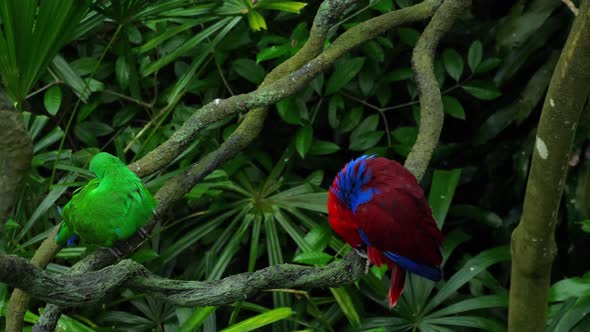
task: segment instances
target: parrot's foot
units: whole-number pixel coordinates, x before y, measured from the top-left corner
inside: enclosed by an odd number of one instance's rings
[[[368,259],[368,254],[363,251],[359,249],[353,248],[354,251],[361,257],[365,259]]]
[[[116,247],[108,247],[107,249],[112,256],[116,258],[117,261],[120,261],[123,257],[124,256],[122,252]]]
[[[368,274],[370,266],[370,260],[368,259],[368,255],[364,251],[354,248],[353,248],[357,254],[361,257],[365,259],[366,264],[364,274]]]
[[[142,227],[143,228],[139,228],[139,230],[137,232],[139,236],[140,236],[142,240],[148,238],[150,234]]]

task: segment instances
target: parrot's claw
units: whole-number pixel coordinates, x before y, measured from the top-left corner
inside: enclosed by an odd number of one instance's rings
[[[368,254],[363,251],[359,249],[355,248],[353,248],[357,254],[361,257],[365,259],[368,259]]]
[[[137,232],[140,236],[143,240],[144,239],[148,238],[150,234],[142,227],[143,228],[139,228],[139,230]]]
[[[116,258],[117,261],[121,260],[123,256],[123,253],[120,252],[117,247],[108,247],[107,249],[112,256]]]
[[[365,271],[365,272],[363,273],[368,274],[371,262],[369,261],[367,253],[359,249],[353,248],[358,255],[363,258],[364,258],[366,262]]]

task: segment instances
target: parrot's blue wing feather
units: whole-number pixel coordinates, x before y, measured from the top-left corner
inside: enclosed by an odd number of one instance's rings
[[[385,251],[384,255],[400,266],[404,268],[410,272],[416,274],[433,281],[440,281],[442,278],[442,271],[439,267],[422,264],[413,261],[403,256],[397,254],[390,251]]]
[[[443,275],[442,271],[439,267],[427,265],[415,262],[405,257],[390,251],[385,251],[383,254],[392,261],[410,272],[431,280],[433,281],[437,281],[441,280]],[[359,228],[358,230],[359,234],[363,241],[367,246],[372,246],[366,234],[363,230]]]
[[[73,245],[75,241],[78,237],[75,233],[69,240],[68,238],[67,245],[67,246],[71,246]]]

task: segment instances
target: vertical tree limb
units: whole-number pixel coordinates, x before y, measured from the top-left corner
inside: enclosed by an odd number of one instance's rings
[[[449,31],[456,20],[471,4],[471,0],[446,0],[441,5],[420,37],[413,51],[412,64],[415,74],[421,109],[419,130],[417,139],[406,160],[405,165],[418,179],[422,178],[430,162],[432,154],[438,143],[443,124],[444,117],[441,93],[433,69],[433,64],[436,48],[441,38]]]
[[[23,321],[31,296],[27,293],[20,289],[16,288],[13,291],[9,301],[6,316],[6,332],[20,332],[23,328]],[[60,248],[56,243],[54,239],[57,234],[59,227],[54,227],[54,228],[43,242],[35,253],[31,260],[31,264],[42,269],[46,267],[57,253],[59,252]]]
[[[540,119],[524,203],[522,219],[512,235],[512,267],[509,308],[509,331],[518,332],[544,331],[546,323],[547,297],[550,281],[551,266],[556,252],[554,234],[558,211],[567,172],[570,151],[579,117],[590,92],[590,0],[584,0],[573,25],[551,80]]]
[[[0,174],[0,234],[4,233],[4,226],[7,221],[17,196],[19,194],[22,182],[30,167],[33,152],[32,141],[25,127],[20,113],[16,111],[12,105],[10,100],[3,90],[0,90],[0,170],[3,170]]]

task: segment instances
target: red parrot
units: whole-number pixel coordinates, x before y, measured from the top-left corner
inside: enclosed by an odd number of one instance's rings
[[[387,296],[391,309],[395,306],[404,288],[406,270],[433,281],[442,280],[442,271],[440,267],[442,259],[439,249],[445,237],[438,228],[422,189],[413,174],[397,162],[384,158],[364,155],[347,163],[335,178],[329,191],[328,204],[328,219],[332,229],[357,251],[365,251],[371,263],[380,266],[384,263],[392,270],[391,285]]]

